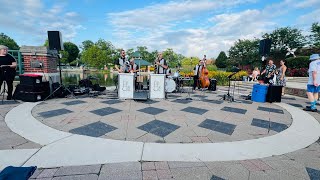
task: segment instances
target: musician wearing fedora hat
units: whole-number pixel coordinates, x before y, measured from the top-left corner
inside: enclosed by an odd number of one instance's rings
[[[305,106],[307,107],[303,109],[306,111],[310,111],[315,112],[317,111],[316,107],[316,103],[318,98],[318,94],[320,91],[320,58],[319,54],[314,54],[310,56],[310,61],[308,73],[309,73],[309,77],[307,87],[307,93],[308,99],[311,105],[309,106]]]

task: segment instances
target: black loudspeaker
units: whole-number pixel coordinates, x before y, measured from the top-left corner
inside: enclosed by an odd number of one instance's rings
[[[281,102],[282,88],[282,86],[269,85],[266,98],[266,101],[271,103],[272,102]]]
[[[264,39],[260,41],[259,48],[259,54],[263,56],[266,55],[268,55],[270,53],[271,45],[271,39]]]
[[[49,49],[52,50],[58,50],[56,51],[64,50],[63,44],[62,41],[62,36],[60,32],[58,31],[48,31],[48,35]]]
[[[210,79],[210,84],[208,89],[212,91],[216,91],[217,80],[215,79]]]

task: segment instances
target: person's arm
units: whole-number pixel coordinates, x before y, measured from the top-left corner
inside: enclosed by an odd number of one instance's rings
[[[266,69],[264,69],[261,74],[262,76],[266,71]]]
[[[116,60],[114,64],[115,64],[115,68],[120,74],[122,71],[119,67],[119,60],[120,59]]]
[[[319,86],[319,85],[316,81],[317,76],[317,72],[316,71],[312,71],[313,83],[314,86]]]
[[[283,80],[286,72],[287,67],[285,67],[287,66],[283,67],[282,72],[280,79],[281,80]]]
[[[163,67],[161,68],[167,69],[168,67],[166,61],[167,60],[164,60],[164,64],[159,64],[161,63],[157,62],[157,65]]]

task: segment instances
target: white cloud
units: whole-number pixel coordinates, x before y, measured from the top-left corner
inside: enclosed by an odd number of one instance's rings
[[[251,19],[260,15],[260,11],[248,11],[238,14],[223,14],[210,19],[217,25],[210,24],[209,28],[200,28],[188,27],[184,29],[177,29],[176,24],[182,22],[192,22],[190,19],[205,13],[216,13],[224,9],[229,9],[238,5],[250,2],[256,2],[251,0],[243,1],[211,1],[207,0],[193,1],[173,1],[163,4],[156,4],[142,8],[116,13],[109,13],[108,18],[114,29],[113,35],[115,36],[115,45],[119,47],[130,48],[138,46],[146,46],[151,50],[163,50],[167,48],[172,48],[179,53],[189,56],[201,56],[206,53],[209,56],[216,56],[222,50],[226,50],[230,47],[230,43],[239,38],[237,29],[243,28],[245,38],[248,32],[252,33],[252,26],[261,26],[256,23],[250,26],[247,24],[252,24]],[[242,18],[246,19],[251,22],[243,22]],[[230,35],[231,31],[237,33],[236,35]],[[207,22],[205,18],[202,23]]]
[[[5,0],[0,0],[0,19],[2,19],[1,25],[5,28],[2,30],[9,32],[15,32],[15,37],[19,37],[19,45],[40,45],[44,43],[45,39],[47,39],[47,31],[52,30],[57,30],[62,32],[63,38],[64,40],[69,41],[76,37],[77,33],[79,29],[83,28],[80,23],[81,19],[79,15],[75,12],[65,12],[65,4],[54,4],[50,7],[46,7],[41,0],[22,0],[24,1],[14,0],[9,1]]]

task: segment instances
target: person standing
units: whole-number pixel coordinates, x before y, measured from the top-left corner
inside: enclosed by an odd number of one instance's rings
[[[11,100],[12,99],[13,85],[13,81],[16,74],[16,68],[17,64],[15,59],[9,54],[8,53],[8,47],[3,45],[0,45],[0,85],[0,89],[1,89],[3,82],[6,81],[8,89],[8,93],[7,100]]]
[[[162,53],[160,53],[159,52],[158,57],[155,62],[156,68],[156,74],[166,74],[166,71],[168,68],[166,60],[164,59]]]
[[[193,90],[195,90],[197,86],[200,87],[199,77],[201,76],[201,72],[203,67],[204,67],[204,62],[203,60],[199,60],[199,62],[194,68],[194,79]]]
[[[122,49],[120,52],[120,58],[116,60],[114,64],[115,64],[115,68],[118,72],[119,73],[127,73],[129,72],[129,68],[128,68],[130,65],[128,60],[126,56],[125,50]]]
[[[282,86],[282,95],[284,95],[284,91],[286,84],[286,80],[285,75],[287,68],[285,64],[285,62],[286,61],[282,60],[280,62],[280,67],[277,74],[276,79],[276,84],[280,86]]]
[[[320,91],[320,85],[319,87],[320,81],[320,58],[319,54],[312,54],[310,57],[310,61],[311,61],[309,65],[309,69],[308,71],[309,75],[307,87],[307,93],[308,99],[311,105],[309,106],[305,106],[307,107],[302,110],[308,111],[317,112],[316,103],[318,98],[318,94]]]
[[[276,70],[276,65],[274,65],[274,63],[272,59],[271,58],[268,62],[268,65],[267,65],[265,70],[261,73],[261,75],[265,74],[265,76],[264,83],[267,84],[272,84],[276,82],[273,82],[274,75]]]

